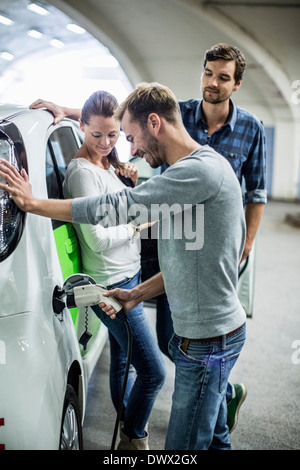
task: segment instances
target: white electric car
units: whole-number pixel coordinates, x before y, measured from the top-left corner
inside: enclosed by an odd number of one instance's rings
[[[75,231],[71,223],[63,223],[20,211],[6,191],[0,191],[0,449],[82,449],[82,425],[85,411],[88,381],[107,339],[107,330],[90,309],[79,308],[67,309],[63,296],[59,295],[66,279],[77,273],[81,273],[80,252]],[[20,171],[22,167],[28,172],[34,195],[40,198],[62,198],[62,183],[66,167],[82,142],[81,130],[75,121],[65,120],[54,126],[52,114],[45,110],[31,110],[27,108],[0,106],[0,157],[9,160]],[[78,342],[87,327],[92,336],[85,348]]]

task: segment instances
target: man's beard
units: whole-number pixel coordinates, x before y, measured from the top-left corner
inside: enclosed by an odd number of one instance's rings
[[[149,134],[147,136],[146,144],[146,148],[150,150],[142,153],[145,155],[149,155],[151,160],[151,162],[149,161],[144,157],[147,162],[151,167],[152,168],[157,168],[161,166],[164,162],[161,158],[159,154],[159,148],[157,139]]]
[[[208,103],[215,104],[217,104],[221,103],[225,101],[230,97],[228,96],[222,96],[219,91],[211,96],[209,95],[209,91],[205,89],[203,92],[203,100]]]

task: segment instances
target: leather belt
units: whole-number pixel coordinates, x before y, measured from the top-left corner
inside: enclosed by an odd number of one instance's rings
[[[181,347],[182,351],[186,353],[190,342],[192,341],[197,342],[204,342],[202,343],[210,342],[214,342],[222,340],[222,338],[224,335],[208,338],[194,339],[193,337],[192,339],[188,338],[183,338],[183,343],[182,341]],[[241,326],[230,332],[225,335],[226,339],[227,338],[233,335],[243,328],[243,327],[245,324],[244,322]]]

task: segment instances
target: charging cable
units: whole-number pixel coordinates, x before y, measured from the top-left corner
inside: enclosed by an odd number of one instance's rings
[[[117,414],[114,431],[111,446],[111,450],[114,450],[115,446],[115,443],[118,431],[120,421],[123,407],[124,397],[126,389],[129,371],[131,361],[132,349],[132,333],[130,325],[127,318],[127,315],[124,309],[121,309],[116,315],[118,319],[124,321],[127,330],[128,340],[127,355],[126,366],[124,376],[124,380],[118,409]]]

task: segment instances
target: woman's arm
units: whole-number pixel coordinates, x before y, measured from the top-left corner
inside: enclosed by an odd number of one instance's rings
[[[54,117],[54,124],[58,123],[65,117],[78,121],[81,115],[81,109],[70,108],[57,105],[55,103],[41,99],[38,99],[32,103],[29,107],[32,109],[45,108],[49,110],[53,113]]]

